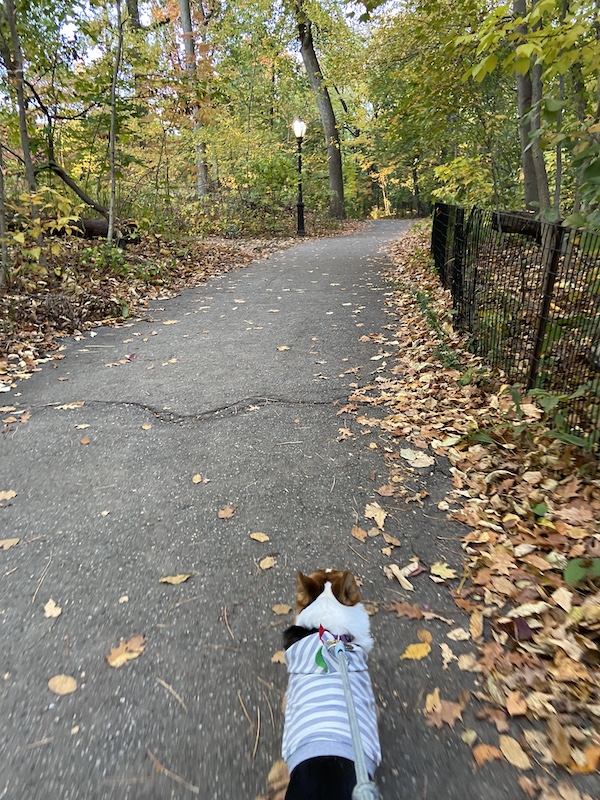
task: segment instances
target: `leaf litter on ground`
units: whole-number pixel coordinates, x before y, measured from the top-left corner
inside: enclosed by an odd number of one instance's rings
[[[576,774],[594,772],[600,764],[600,473],[592,455],[553,437],[540,406],[528,397],[517,410],[507,376],[486,367],[482,359],[468,352],[463,338],[452,327],[452,301],[430,264],[430,228],[420,224],[388,249],[394,266],[389,276],[395,288],[387,303],[397,316],[389,334],[362,336],[362,341],[396,342],[393,355],[368,384],[355,388],[342,412],[365,418],[364,406],[380,409],[380,418],[369,418],[369,426],[411,444],[410,448],[379,447],[390,474],[389,484],[404,490],[406,500],[422,500],[428,492],[407,496],[402,461],[415,466],[443,457],[449,461],[452,487],[437,508],[468,528],[462,540],[464,571],[461,577],[443,561],[430,568],[430,577],[453,582],[451,592],[457,607],[469,614],[469,631],[460,626],[447,634],[448,639],[474,642],[478,653],[459,655],[457,668],[480,673],[485,690],[478,693],[488,717],[499,725],[509,717],[524,727],[522,745],[504,731],[501,746],[477,744],[472,751],[478,765],[492,758],[505,758],[523,771],[533,748],[525,733],[533,732],[546,743],[547,762]],[[383,568],[387,577],[414,591],[405,569],[391,563]],[[385,606],[399,615],[422,620],[419,606],[395,602]],[[547,778],[532,779],[532,797],[555,797]],[[423,296],[439,323],[434,332],[422,308]],[[586,797],[573,788],[573,798]],[[443,649],[450,666],[454,663],[449,653]]]

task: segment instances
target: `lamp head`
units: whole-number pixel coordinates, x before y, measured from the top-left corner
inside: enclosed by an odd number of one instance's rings
[[[306,132],[307,126],[305,122],[301,119],[298,118],[293,121],[292,126],[294,134],[297,139],[302,139]]]

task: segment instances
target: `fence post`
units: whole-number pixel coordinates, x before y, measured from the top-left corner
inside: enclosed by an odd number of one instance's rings
[[[465,211],[464,207],[457,207],[456,212],[454,234],[454,250],[451,273],[451,293],[453,300],[453,306],[457,313],[457,324],[461,328],[464,314],[463,303],[464,284],[463,286],[463,273],[465,249],[465,229],[464,225]]]
[[[433,216],[432,241],[432,248],[435,266],[444,288],[448,288],[448,284],[445,266],[447,241],[449,221],[449,211],[448,206],[444,204],[436,203]]]
[[[549,233],[551,237],[551,243],[546,271],[545,271],[542,302],[539,321],[535,339],[534,349],[527,381],[527,390],[535,388],[538,376],[539,366],[547,327],[549,320],[549,312],[561,253],[564,230],[560,225],[555,223]]]

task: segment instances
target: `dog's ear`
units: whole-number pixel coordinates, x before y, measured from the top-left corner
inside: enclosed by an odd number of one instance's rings
[[[297,608],[301,610],[308,606],[317,596],[319,593],[319,588],[317,582],[312,578],[303,574],[302,572],[298,571],[297,573],[296,588],[296,600]]]
[[[345,570],[342,574],[341,579],[342,583],[341,592],[341,602],[346,605],[352,606],[360,602],[360,593],[354,576],[352,572]]]

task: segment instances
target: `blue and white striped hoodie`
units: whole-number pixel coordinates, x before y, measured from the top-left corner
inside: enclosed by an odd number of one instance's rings
[[[284,654],[289,674],[282,753],[290,772],[300,763],[310,758],[321,756],[339,756],[354,761],[354,756],[346,703],[341,676],[333,650],[329,652],[326,644],[336,639],[330,632],[321,628],[320,632],[313,633],[291,645]],[[375,700],[367,667],[367,653],[358,645],[352,642],[352,649],[346,651],[350,679],[368,771],[371,778],[381,762],[381,754],[377,728]]]

